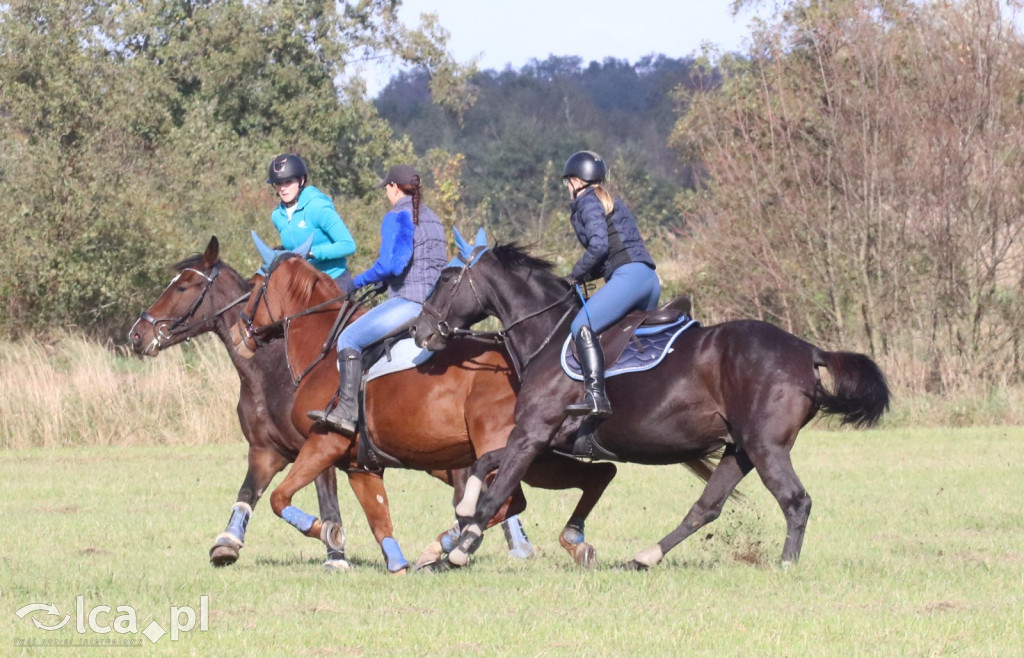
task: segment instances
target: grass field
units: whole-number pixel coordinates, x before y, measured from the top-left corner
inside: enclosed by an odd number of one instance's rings
[[[787,570],[776,566],[785,530],[780,510],[754,476],[742,484],[748,499],[730,503],[717,523],[682,544],[647,574],[618,568],[676,524],[699,493],[699,484],[681,467],[623,466],[587,526],[587,538],[598,550],[599,566],[585,573],[557,546],[557,535],[574,503],[568,495],[530,489],[526,528],[540,555],[525,563],[509,559],[499,530],[489,533],[469,569],[448,574],[390,577],[350,491],[340,493],[352,571],[322,572],[323,549],[273,516],[266,500],[256,507],[239,563],[220,570],[208,566],[207,549],[226,522],[244,471],[245,445],[56,448],[0,450],[0,602],[4,611],[0,655],[58,653],[39,645],[56,641],[74,644],[58,655],[122,655],[132,649],[91,643],[135,639],[148,654],[350,656],[408,655],[517,656],[725,655],[730,656],[1013,656],[1024,652],[1024,495],[1021,484],[1024,428],[999,428],[804,432],[793,451],[796,468],[815,501],[801,563]],[[397,536],[410,560],[451,520],[448,489],[419,472],[389,471],[386,477]],[[187,626],[187,606],[198,615],[194,629],[151,642],[140,633],[153,621],[170,631],[174,605],[179,626]],[[88,627],[91,611],[99,628],[129,614],[117,606],[129,606],[137,618],[137,633],[97,633]],[[37,610],[19,619],[16,612],[33,603],[55,605],[57,614]],[[303,491],[296,504],[314,512],[313,491]],[[60,630],[40,630],[31,619],[54,626],[67,614],[71,618]],[[84,634],[76,630],[78,597],[82,597]],[[205,597],[208,630],[199,627]]]

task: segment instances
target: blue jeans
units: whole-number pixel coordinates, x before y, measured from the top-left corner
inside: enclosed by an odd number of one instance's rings
[[[370,310],[346,327],[339,336],[337,346],[339,353],[344,349],[353,349],[360,352],[403,324],[415,318],[421,312],[421,304],[399,297],[392,297]]]
[[[580,328],[589,324],[595,335],[606,329],[633,310],[650,310],[657,307],[661,289],[660,281],[655,271],[643,263],[629,263],[616,269],[608,281],[586,302],[586,306],[578,312],[571,325],[572,336],[577,336]]]

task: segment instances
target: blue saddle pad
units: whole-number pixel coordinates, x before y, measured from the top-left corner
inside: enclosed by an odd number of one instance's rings
[[[605,378],[621,374],[649,370],[659,364],[672,349],[672,345],[678,336],[691,327],[699,327],[700,323],[687,316],[683,316],[673,323],[639,327],[628,342],[620,357],[612,365],[606,365]],[[566,339],[561,352],[561,364],[564,371],[569,377],[579,381],[583,380],[582,370],[577,359],[571,349],[572,335]]]

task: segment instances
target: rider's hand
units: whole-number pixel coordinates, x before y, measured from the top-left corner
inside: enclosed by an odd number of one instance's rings
[[[580,282],[571,274],[564,277],[564,281],[571,287],[576,287]]]

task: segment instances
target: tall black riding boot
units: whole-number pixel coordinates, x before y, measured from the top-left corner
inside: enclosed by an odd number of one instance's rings
[[[351,437],[355,435],[358,421],[358,396],[362,373],[361,353],[353,349],[347,347],[338,354],[338,365],[340,380],[338,395],[338,403],[333,409],[329,406],[326,410],[307,412],[307,416],[315,421],[321,422],[338,432],[346,436]]]
[[[605,367],[603,351],[589,326],[583,326],[574,338],[584,378],[585,395],[582,401],[565,407],[567,413],[574,416],[591,415],[601,418],[609,417],[612,412],[611,406],[605,391],[605,379],[604,375]]]

